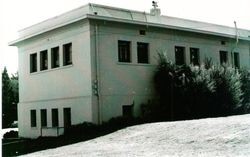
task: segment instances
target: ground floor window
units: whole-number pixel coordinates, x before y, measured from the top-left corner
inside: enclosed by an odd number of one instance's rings
[[[52,127],[58,127],[58,109],[52,109]]]
[[[41,109],[41,126],[43,127],[47,127],[47,110],[45,109]]]
[[[30,113],[30,118],[31,122],[30,120],[31,126],[32,127],[36,127],[37,123],[36,125],[36,110],[31,110]]]
[[[196,66],[199,66],[200,65],[200,61],[199,56],[200,58],[199,53],[199,49],[197,48],[190,48],[190,63]]]
[[[65,128],[71,126],[71,108],[64,108],[63,110],[64,122],[64,126]]]

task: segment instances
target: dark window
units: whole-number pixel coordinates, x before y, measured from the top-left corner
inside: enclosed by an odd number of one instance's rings
[[[226,64],[227,63],[228,59],[227,51],[220,51],[220,64]]]
[[[190,63],[194,65],[198,65],[199,67],[200,63],[199,54],[199,49],[197,48],[190,48]]]
[[[239,53],[238,52],[234,52],[234,64],[235,68],[240,68],[240,62]]]
[[[63,45],[63,65],[68,65],[72,64],[72,43],[68,43],[68,44]]]
[[[36,127],[36,110],[31,110],[30,113],[30,121],[31,119],[30,123],[31,121],[31,127]]]
[[[31,54],[30,57],[30,72],[33,73],[31,72],[36,72],[37,70],[37,53],[33,53],[35,54]]]
[[[46,127],[47,125],[47,110],[45,109],[41,109],[41,125],[42,127]]]
[[[132,110],[133,112],[132,108],[133,110],[133,105],[126,105],[122,106],[122,108],[123,116],[128,117],[132,117],[133,113]]]
[[[185,47],[175,46],[175,61],[176,65],[181,65],[185,64]]]
[[[118,43],[118,61],[121,62],[131,62],[131,58],[130,51],[131,48],[130,47],[131,44],[130,43],[132,42],[128,41],[123,41],[119,40]]]
[[[221,41],[221,45],[225,45],[227,43],[225,41]]]
[[[141,30],[139,31],[140,35],[146,35],[146,31],[145,30]]]
[[[58,109],[52,109],[52,127],[58,127]]]
[[[64,117],[64,127],[68,127],[71,126],[71,109],[69,108],[65,108],[63,109]]]
[[[149,50],[149,44],[147,43],[137,42],[137,55],[138,63],[149,63],[149,53],[148,48]]]
[[[51,66],[52,68],[56,68],[59,67],[59,47],[55,47],[51,49]]]
[[[40,70],[42,71],[43,70],[47,70],[48,68],[48,55],[47,50],[43,50],[45,51],[41,51],[40,54]]]

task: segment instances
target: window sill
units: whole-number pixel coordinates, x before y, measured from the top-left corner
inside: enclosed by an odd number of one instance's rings
[[[48,72],[59,70],[68,68],[73,67],[73,64],[69,64],[71,65],[60,66],[62,67],[53,68],[45,70],[34,72],[30,73],[30,75],[34,75]]]
[[[121,62],[117,62],[117,65],[124,65],[137,66],[155,66],[155,65],[148,63],[131,63]]]

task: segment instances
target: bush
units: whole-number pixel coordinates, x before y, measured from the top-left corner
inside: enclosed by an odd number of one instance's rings
[[[18,131],[13,131],[13,130],[9,132],[8,132],[3,135],[3,138],[18,138]]]
[[[170,120],[189,119],[207,117],[223,116],[228,115],[236,114],[239,109],[242,105],[242,97],[248,97],[243,95],[242,82],[243,78],[236,69],[224,66],[216,66],[212,65],[211,59],[206,59],[205,64],[199,67],[190,65],[190,66],[185,65],[181,66],[176,65],[171,62],[163,54],[159,54],[159,64],[155,73],[154,81],[158,97],[155,98],[158,100],[155,104],[146,104],[148,110],[144,116],[148,119],[151,117],[151,120]],[[244,86],[244,90],[249,90],[249,96],[250,94],[250,89]]]

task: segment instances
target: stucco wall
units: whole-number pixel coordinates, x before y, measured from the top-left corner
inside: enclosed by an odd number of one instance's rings
[[[152,27],[124,24],[105,21],[92,21],[91,34],[92,42],[94,43],[96,37],[94,32],[96,23],[98,26],[98,36],[97,34],[98,42],[99,64],[100,81],[101,99],[101,112],[102,120],[106,121],[112,117],[122,115],[122,105],[130,105],[134,104],[134,115],[139,115],[141,110],[140,105],[151,99],[154,93],[153,80],[153,76],[157,63],[158,52],[164,52],[167,54],[168,58],[175,62],[175,46],[185,46],[186,64],[190,64],[190,54],[189,49],[190,47],[199,48],[201,65],[206,57],[212,58],[214,64],[219,64],[219,51],[222,50],[228,51],[229,63],[230,61],[230,53],[235,44],[235,39],[231,39],[215,36],[205,35],[185,32],[168,29],[161,29]],[[131,41],[131,47],[132,63],[122,63],[118,62],[118,40],[122,40]],[[137,42],[145,42],[149,43],[149,64],[137,64]],[[249,67],[249,43],[247,43],[240,41],[235,51],[240,53],[240,63],[241,67]],[[146,30],[146,35],[140,35],[138,30]],[[92,54],[94,54],[94,44],[92,45]],[[222,45],[221,41],[225,41],[226,45]]]
[[[30,128],[30,109],[47,109],[47,121],[49,126],[51,120],[51,115],[50,110],[52,107],[57,108],[62,110],[63,107],[71,107],[71,119],[72,125],[86,121],[93,122],[91,102],[92,103],[91,69],[90,64],[91,64],[90,57],[90,37],[88,21],[81,21],[71,25],[45,33],[45,34],[30,39],[19,45],[19,92],[18,119],[20,124],[19,128],[21,136],[29,136],[33,137],[39,135],[39,129]],[[68,43],[72,43],[72,57],[73,65],[63,66],[63,45]],[[60,68],[51,69],[51,48],[55,47],[60,46]],[[40,58],[40,51],[48,49],[48,70],[39,71]],[[38,71],[30,74],[30,54],[34,53],[37,52],[38,58]],[[39,128],[40,125],[39,113],[37,116],[37,125]]]

